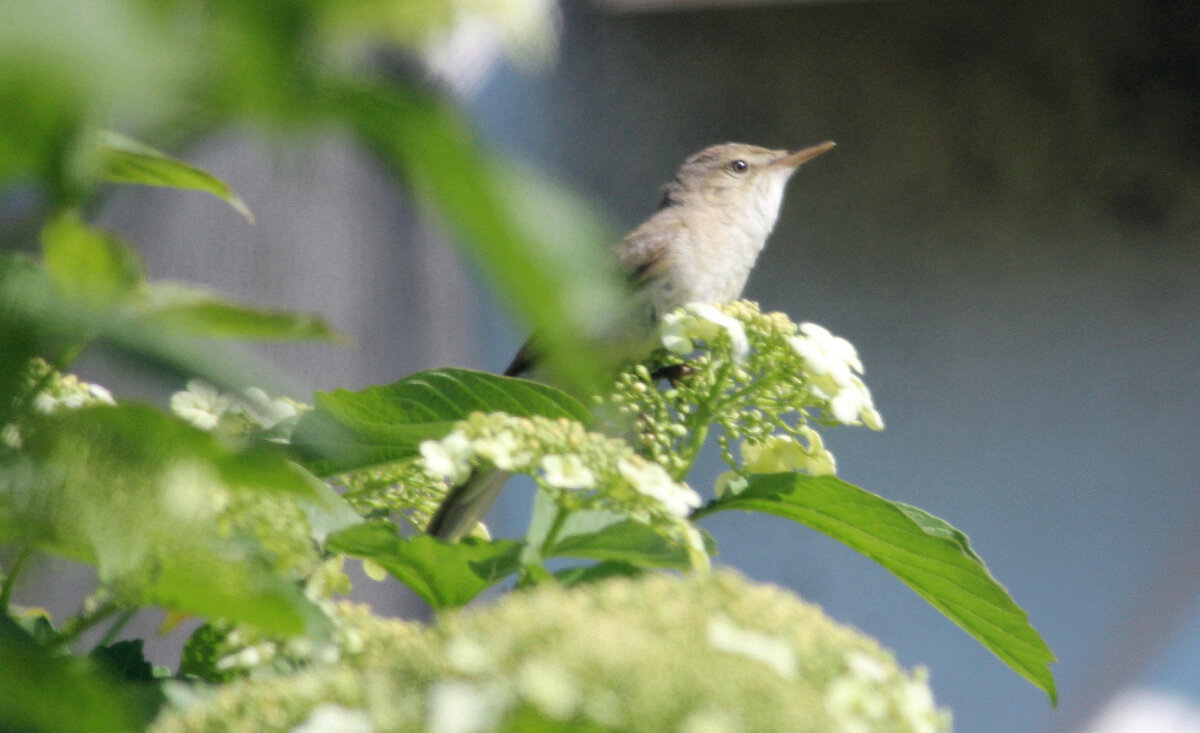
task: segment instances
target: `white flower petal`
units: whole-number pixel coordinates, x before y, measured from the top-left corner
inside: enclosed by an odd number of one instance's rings
[[[586,489],[593,488],[597,483],[594,475],[577,455],[567,455],[546,455],[541,459],[540,464],[546,484],[553,487],[571,489]]]
[[[582,701],[583,694],[577,682],[566,669],[554,662],[542,659],[531,659],[523,663],[517,673],[517,688],[520,695],[530,702],[548,717],[554,720],[565,721],[574,715]]]
[[[769,635],[755,630],[740,627],[723,615],[717,615],[710,619],[707,632],[707,640],[710,646],[722,651],[738,654],[765,664],[785,679],[795,679],[799,674],[799,661],[794,650],[783,638]]]
[[[681,517],[687,516],[693,508],[699,507],[702,502],[699,494],[684,484],[675,482],[661,465],[646,461],[635,462],[627,459],[620,459],[617,465],[620,473],[636,491],[661,502],[670,514]]]
[[[732,355],[736,363],[742,362],[749,353],[749,343],[742,323],[713,305],[705,303],[694,303],[687,306],[700,320],[695,322],[693,336],[710,340],[715,337],[719,330],[724,330],[730,339]]]
[[[323,703],[312,710],[305,722],[291,729],[291,733],[372,733],[375,729],[373,722],[369,714],[362,710],[356,710],[332,703]]]
[[[492,729],[498,721],[506,701],[496,690],[486,689],[469,682],[451,679],[437,682],[429,689],[427,729],[430,733],[479,733]]]
[[[421,442],[419,449],[427,471],[432,474],[446,479],[450,484],[456,484],[466,477],[470,469],[470,462],[473,456],[473,447],[471,441],[462,430],[454,430],[440,441],[429,440]]]
[[[221,418],[230,408],[232,401],[230,397],[221,395],[215,386],[198,379],[188,380],[186,391],[175,392],[170,399],[170,409],[174,414],[202,430],[209,431],[215,428]]]
[[[111,405],[117,404],[110,391],[101,385],[93,384],[88,384],[88,392],[93,399],[101,403]]]

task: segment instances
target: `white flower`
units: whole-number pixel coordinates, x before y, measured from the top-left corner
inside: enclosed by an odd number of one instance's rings
[[[551,719],[564,721],[573,716],[581,703],[583,696],[578,684],[569,672],[554,662],[542,659],[532,659],[523,663],[517,673],[517,687],[519,694]]]
[[[795,679],[799,674],[799,661],[794,650],[783,638],[740,627],[723,615],[719,614],[710,619],[707,631],[707,640],[710,646],[718,650],[742,655],[765,664],[782,677],[786,679]]]
[[[370,579],[377,582],[381,582],[387,579],[389,575],[387,570],[383,566],[368,558],[362,559],[362,566],[364,574]]]
[[[221,417],[231,406],[232,400],[229,396],[223,395],[212,385],[197,378],[188,381],[186,390],[174,393],[170,399],[170,408],[173,413],[201,430],[210,431],[215,428]]]
[[[684,355],[693,351],[696,348],[686,333],[686,325],[689,315],[683,311],[672,311],[663,316],[661,323],[661,339],[664,347],[671,352]]]
[[[521,64],[543,66],[553,58],[557,47],[558,6],[554,0],[495,0],[485,3],[454,3],[457,10],[452,24],[427,41],[422,53],[423,61],[431,73],[445,82],[456,92],[465,97],[473,96],[502,54]]]
[[[94,402],[110,405],[115,405],[116,403],[114,398],[110,391],[101,385],[93,384],[87,384],[87,392]]]
[[[826,690],[824,704],[826,710],[837,723],[837,730],[849,733],[867,733],[881,729],[881,725],[888,713],[889,703],[887,696],[874,685],[868,684],[850,675],[843,675],[830,683]]]
[[[883,429],[883,420],[873,403],[870,392],[861,378],[863,367],[854,346],[844,339],[833,335],[826,329],[814,323],[802,323],[799,328],[803,335],[791,337],[788,342],[805,363],[805,370],[816,393],[829,400],[829,413],[836,421],[849,425],[863,423],[875,430]]]
[[[883,429],[883,421],[879,412],[875,409],[870,391],[859,377],[852,377],[849,385],[836,394],[830,401],[830,411],[834,418],[843,424],[852,425],[862,422],[872,429],[877,430]]]
[[[542,456],[540,464],[546,484],[553,487],[572,489],[586,489],[595,487],[596,480],[594,475],[577,455],[570,454],[564,455],[552,455]]]
[[[936,708],[927,680],[927,671],[922,668],[917,668],[914,679],[905,681],[897,694],[897,706],[901,719],[906,722],[914,733],[934,733],[938,728],[942,716]]]
[[[471,638],[464,636],[454,636],[447,640],[445,648],[445,658],[452,668],[465,674],[479,674],[492,671],[495,665],[495,660],[491,654],[483,645]]]
[[[56,411],[59,405],[59,400],[45,391],[41,391],[35,396],[33,404],[35,409],[42,414],[51,414]]]
[[[747,479],[743,476],[735,471],[726,471],[719,475],[714,484],[714,492],[718,498],[724,497],[727,493],[735,495],[739,493],[747,487],[748,483]]]
[[[371,733],[375,730],[374,725],[369,714],[361,710],[355,710],[331,703],[324,703],[313,709],[305,722],[293,728],[290,733]]]
[[[269,429],[281,422],[297,415],[298,411],[295,403],[285,398],[271,399],[263,389],[252,387],[244,390],[245,403],[252,418],[265,429]]]
[[[502,691],[484,688],[466,681],[450,679],[437,682],[429,689],[427,729],[430,733],[478,733],[493,729],[508,701]]]
[[[744,729],[734,714],[711,708],[705,708],[689,714],[678,727],[678,733],[741,733]]]
[[[59,404],[68,409],[77,409],[84,406],[88,401],[88,393],[75,391],[62,395],[59,399]]]
[[[216,666],[217,670],[226,670],[239,668],[249,669],[257,667],[266,661],[275,658],[275,646],[267,642],[255,645],[246,647],[223,657],[217,661]]]
[[[687,354],[694,350],[694,338],[710,342],[723,331],[728,335],[731,343],[733,359],[738,363],[742,362],[749,353],[749,343],[742,323],[737,319],[727,315],[716,306],[705,303],[694,303],[686,305],[683,311],[676,311],[668,314],[663,318],[661,336],[664,347],[676,354]]]
[[[798,432],[807,442],[807,446],[803,450],[803,460],[796,466],[797,470],[804,471],[814,476],[831,475],[836,475],[836,463],[834,455],[824,447],[820,434],[807,425],[802,425],[798,428]]]
[[[681,517],[687,516],[691,509],[699,507],[701,503],[700,495],[686,485],[674,481],[663,467],[655,463],[642,460],[619,459],[617,466],[620,473],[637,492],[656,499],[662,503],[669,513]]]
[[[214,517],[227,506],[230,498],[216,470],[206,463],[196,460],[175,460],[164,468],[161,475],[162,495],[161,501],[164,508],[177,519],[184,522],[203,523]]]
[[[453,431],[440,441],[428,440],[422,442],[419,448],[426,470],[433,475],[444,478],[452,485],[456,485],[466,478],[470,471],[470,461],[475,453],[472,444],[463,429]]]
[[[803,471],[815,476],[836,474],[836,465],[833,455],[825,449],[819,434],[807,425],[799,427],[798,431],[808,443],[807,447],[790,436],[777,434],[756,443],[744,441],[741,446],[741,453],[743,461],[743,471],[750,473],[775,473],[793,471]]]
[[[475,448],[476,454],[489,461],[498,468],[508,471],[524,470],[533,458],[533,454],[524,443],[511,430],[503,430],[488,438],[481,438],[476,441]]]
[[[805,322],[798,327],[804,335],[791,337],[789,341],[792,347],[805,362],[808,374],[814,385],[828,396],[834,395],[849,384],[854,373],[863,374],[862,365],[852,344],[843,338],[833,336],[828,330],[816,324]]]
[[[850,672],[860,680],[875,683],[881,683],[887,680],[890,674],[888,668],[877,658],[861,651],[852,651],[846,655],[846,663]]]

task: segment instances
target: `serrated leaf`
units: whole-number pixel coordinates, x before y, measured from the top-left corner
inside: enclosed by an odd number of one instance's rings
[[[483,590],[517,571],[519,567],[521,543],[511,540],[485,541],[474,538],[466,538],[454,544],[423,534],[407,538],[398,537],[394,526],[384,521],[356,526],[334,534],[328,539],[327,549],[374,561],[410,588],[435,609],[451,608],[466,604]]]
[[[317,339],[334,340],[339,335],[317,316],[268,309],[231,302],[208,292],[176,283],[156,283],[148,288],[142,323],[168,331],[215,339],[233,339],[267,341],[283,341]]]
[[[74,212],[66,212],[49,221],[41,231],[41,244],[45,266],[61,293],[71,298],[85,298],[99,304],[109,304],[131,295],[144,279],[140,259],[130,247],[111,234],[92,227],[82,222]]]
[[[1029,681],[1046,692],[1053,705],[1058,695],[1049,665],[1055,658],[1043,639],[1029,623],[1027,613],[1017,605],[970,548],[965,536],[947,523],[920,510],[891,502],[832,476],[815,477],[799,474],[752,475],[744,491],[715,500],[697,512],[696,517],[732,509],[770,513],[805,524],[847,545],[882,565]]]
[[[564,392],[540,383],[462,369],[442,368],[417,373],[390,385],[371,387],[361,391],[338,390],[315,395],[316,409],[301,418],[291,440],[311,468],[323,476],[414,456],[422,440],[442,438],[454,423],[477,411],[488,412],[501,411],[518,416],[541,416],[590,422],[591,416],[583,405]]]
[[[212,194],[225,201],[250,222],[254,223],[254,216],[237,192],[224,181],[201,169],[176,159],[162,152],[117,133],[102,130],[99,134],[101,153],[102,178],[112,182],[125,183],[201,191]]]

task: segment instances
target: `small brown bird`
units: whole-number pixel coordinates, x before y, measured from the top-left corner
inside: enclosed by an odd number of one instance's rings
[[[650,353],[659,317],[675,309],[693,302],[718,303],[739,299],[750,273],[777,220],[786,183],[800,165],[833,148],[834,142],[825,142],[796,151],[774,150],[734,142],[709,147],[687,159],[664,189],[657,212],[617,243],[613,255],[634,284],[635,302],[627,336],[636,355]],[[508,476],[504,471],[476,471],[465,483],[451,490],[431,520],[427,532],[455,542],[474,527],[494,501]],[[536,357],[527,343],[504,373],[509,376],[521,375],[532,367]]]

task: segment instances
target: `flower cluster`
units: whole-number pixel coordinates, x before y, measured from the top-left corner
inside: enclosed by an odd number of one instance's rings
[[[800,470],[817,476],[836,473],[836,461],[814,426],[863,425],[879,431],[884,423],[861,376],[864,368],[852,344],[812,323],[796,324],[781,313],[763,313],[754,302],[740,301],[723,305],[693,304],[664,316],[661,331],[662,348],[648,365],[637,366],[621,374],[608,404],[633,424],[640,450],[679,477],[689,469],[712,424],[722,428],[719,438],[723,456],[736,472],[721,476],[717,489],[737,489],[739,475]],[[671,382],[664,390],[657,387],[662,375],[669,375]]]
[[[800,334],[789,338],[789,343],[804,362],[805,370],[817,395],[828,401],[828,412],[839,422],[850,425],[862,423],[875,430],[883,429],[883,419],[874,407],[871,395],[861,378],[863,368],[854,346],[843,338],[834,336],[826,329],[814,323],[802,323],[799,327]]]
[[[611,511],[649,525],[690,550],[695,564],[707,566],[707,556],[699,533],[685,518],[702,503],[699,495],[687,485],[674,479],[662,466],[637,454],[627,442],[588,430],[581,423],[563,418],[516,417],[503,413],[475,413],[459,423],[442,440],[422,442],[420,451],[426,471],[453,484],[464,481],[473,469],[486,464],[504,471],[533,475],[541,488],[566,510],[594,509]]]
[[[116,405],[111,393],[102,386],[80,380],[76,375],[60,373],[39,357],[29,362],[23,377],[24,386],[23,393],[32,396],[32,407],[37,413],[47,415],[94,405]],[[0,445],[18,450],[22,445],[22,427],[16,423],[0,426]]]
[[[272,398],[260,388],[251,387],[238,394],[221,393],[216,387],[199,379],[190,379],[187,384],[187,389],[173,394],[170,399],[170,407],[173,413],[199,429],[210,432],[215,431],[240,436],[254,430],[279,432],[281,438],[286,438],[298,418],[309,406],[288,398]]]
[[[837,723],[837,729],[842,731],[907,730],[916,733],[934,733],[945,728],[948,715],[936,709],[927,681],[928,671],[918,667],[911,678],[888,666],[872,655],[859,651],[853,651],[845,655],[845,672],[828,686],[824,701],[826,710]]]
[[[433,475],[425,469],[424,461],[420,457],[360,469],[338,476],[335,481],[346,489],[341,495],[357,513],[367,518],[401,520],[417,531],[423,531],[446,494],[447,485],[440,476]],[[474,534],[483,540],[488,538],[486,527],[479,523]]]
[[[338,730],[386,730],[449,733],[558,729],[645,731],[886,730],[902,733],[932,733],[949,730],[949,714],[936,708],[923,671],[908,675],[872,640],[827,618],[820,609],[777,587],[754,584],[729,571],[678,578],[652,573],[637,579],[613,579],[568,589],[547,585],[477,608],[446,614],[432,627],[377,619],[346,604],[338,607],[341,644],[353,644],[334,665],[317,664],[294,674],[236,681],[182,708],[168,705],[149,729],[155,733],[238,729],[272,731],[323,730],[321,724],[341,726]]]

